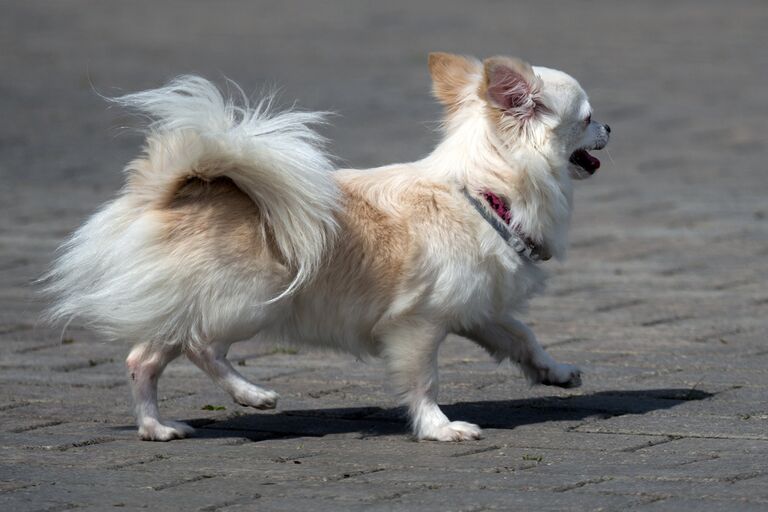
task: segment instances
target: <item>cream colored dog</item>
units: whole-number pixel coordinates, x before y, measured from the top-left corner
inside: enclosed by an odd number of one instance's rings
[[[162,420],[157,409],[157,381],[166,365],[183,353],[242,405],[263,409],[274,408],[279,395],[249,382],[225,359],[231,343],[252,337],[333,347],[357,354],[383,356],[418,439],[453,441],[480,438],[479,426],[446,418],[437,403],[437,351],[447,334],[455,332],[476,342],[498,360],[514,360],[532,383],[571,387],[581,384],[578,368],[553,361],[515,314],[542,285],[545,275],[538,260],[564,256],[571,206],[571,180],[593,174],[600,162],[586,151],[605,147],[611,129],[592,120],[587,96],[576,81],[564,73],[500,56],[481,61],[437,52],[428,59],[436,96],[446,109],[445,137],[432,153],[420,161],[366,170],[332,170],[319,136],[307,126],[322,120],[322,113],[269,112],[269,99],[252,108],[226,99],[208,80],[183,76],[163,88],[115,99],[152,117],[144,155],[127,166],[127,186],[69,239],[48,277],[48,291],[55,297],[52,318],[78,317],[109,338],[136,343],[127,360],[141,439],[163,441],[188,435],[194,430],[184,423]]]

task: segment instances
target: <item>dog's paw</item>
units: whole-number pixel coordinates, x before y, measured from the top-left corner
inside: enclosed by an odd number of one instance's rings
[[[568,364],[562,364],[558,363],[543,370],[540,383],[544,385],[556,386],[564,388],[573,388],[581,386],[582,382],[581,377],[581,370],[576,366]]]
[[[476,440],[482,438],[482,432],[479,426],[467,422],[459,421],[455,421],[439,426],[433,427],[422,433],[418,436],[419,440],[447,441],[452,442],[470,440]]]
[[[139,427],[138,434],[141,440],[150,441],[169,441],[175,439],[181,439],[194,434],[194,428],[182,422],[170,421],[161,422],[157,420],[145,420]]]
[[[276,392],[269,390],[265,390],[255,386],[239,393],[233,397],[236,403],[243,406],[251,407],[262,410],[272,409],[276,408],[279,396]]]

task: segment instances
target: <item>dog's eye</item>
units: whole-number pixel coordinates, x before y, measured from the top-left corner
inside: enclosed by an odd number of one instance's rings
[[[588,125],[591,123],[591,114],[589,114],[585,120],[585,125],[589,126]]]

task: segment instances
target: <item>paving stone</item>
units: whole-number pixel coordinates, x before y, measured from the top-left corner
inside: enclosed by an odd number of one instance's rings
[[[8,2],[0,19],[0,181],[0,486],[0,509],[17,512],[77,510],[324,511],[643,510],[747,511],[768,509],[768,276],[768,225],[766,43],[768,11],[760,0],[614,3],[533,1],[469,4],[462,2],[270,3],[230,0],[215,7],[204,1],[72,2]],[[157,86],[175,75],[191,72],[236,80],[250,94],[271,83],[283,87],[283,103],[341,113],[324,131],[346,166],[365,167],[418,158],[427,153],[437,137],[429,127],[441,115],[430,95],[426,54],[437,49],[486,56],[509,52],[574,74],[590,94],[597,118],[611,124],[614,136],[597,177],[576,185],[571,249],[567,262],[546,264],[553,274],[546,292],[534,300],[525,318],[554,357],[583,366],[585,385],[576,391],[529,387],[516,369],[495,363],[468,341],[452,335],[441,349],[441,400],[448,415],[484,426],[484,440],[459,444],[418,443],[411,440],[380,363],[305,348],[287,349],[257,339],[238,345],[231,354],[242,373],[282,394],[278,410],[258,413],[237,405],[188,362],[173,362],[160,383],[162,413],[195,424],[198,436],[169,443],[147,443],[137,440],[123,365],[129,346],[107,343],[75,321],[63,332],[39,321],[44,306],[33,283],[45,271],[61,241],[121,186],[121,169],[142,144],[131,117],[108,107],[99,96]]]

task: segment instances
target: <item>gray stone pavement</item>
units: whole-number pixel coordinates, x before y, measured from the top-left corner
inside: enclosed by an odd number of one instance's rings
[[[622,2],[596,1],[307,3],[230,1],[48,2],[0,1],[0,509],[13,511],[138,509],[159,510],[466,510],[768,510],[768,150],[768,8],[764,2]],[[506,52],[576,75],[591,95],[596,117],[612,125],[614,138],[597,177],[578,185],[571,254],[567,264],[547,264],[555,274],[546,293],[534,301],[527,319],[556,358],[583,365],[586,383],[579,390],[530,389],[514,369],[496,366],[479,350],[460,338],[449,339],[441,354],[442,402],[450,416],[479,423],[487,434],[483,441],[459,444],[416,443],[409,439],[380,366],[342,355],[241,344],[234,353],[244,373],[282,393],[277,412],[255,413],[235,405],[187,362],[173,363],[161,383],[162,407],[168,417],[189,420],[199,428],[199,437],[163,444],[136,440],[122,362],[129,347],[106,343],[73,322],[64,335],[37,322],[41,305],[30,282],[43,272],[57,244],[120,186],[120,168],[136,153],[141,140],[123,127],[133,122],[97,97],[155,86],[179,73],[196,72],[218,79],[229,76],[250,92],[279,84],[286,102],[340,113],[326,132],[345,165],[366,166],[418,158],[432,147],[439,110],[430,97],[425,55],[434,49],[486,56]]]

